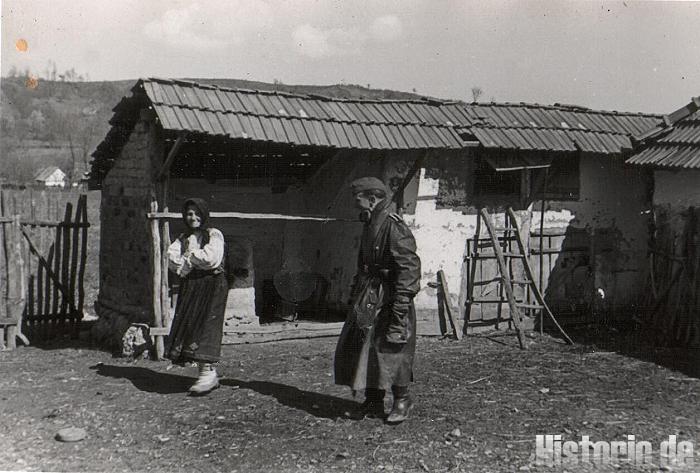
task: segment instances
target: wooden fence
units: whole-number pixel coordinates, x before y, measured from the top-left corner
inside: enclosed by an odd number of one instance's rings
[[[4,334],[9,348],[14,348],[16,336],[24,339],[25,343],[32,341],[39,342],[66,335],[77,336],[78,326],[82,318],[85,296],[84,283],[88,240],[87,195],[62,191],[2,190],[0,194],[0,293],[3,299],[0,305],[0,324],[8,328]],[[77,200],[75,207],[71,200]]]
[[[700,348],[700,208],[689,207],[685,209],[657,209],[657,231],[650,250],[649,276],[644,300],[641,305],[644,309],[646,322],[654,334],[655,342],[667,346]]]

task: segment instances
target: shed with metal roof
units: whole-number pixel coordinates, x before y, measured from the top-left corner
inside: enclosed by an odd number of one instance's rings
[[[352,179],[364,174],[381,177],[398,196],[396,204],[415,233],[426,279],[443,269],[452,288],[465,284],[465,242],[474,239],[476,209],[486,207],[498,214],[508,206],[515,207],[540,256],[535,263],[542,285],[556,310],[589,311],[595,303],[620,312],[635,300],[633,286],[642,267],[645,242],[638,237],[649,222],[644,218],[646,171],[623,166],[624,157],[633,150],[633,137],[660,124],[660,115],[591,110],[580,106],[513,103],[473,103],[425,98],[394,100],[343,99],[272,91],[234,89],[170,79],[141,79],[115,108],[110,130],[93,154],[90,185],[103,190],[102,209],[101,281],[97,309],[114,328],[128,322],[152,322],[156,312],[166,319],[172,306],[166,270],[160,269],[161,284],[155,284],[156,260],[181,224],[166,210],[176,210],[187,196],[205,197],[222,217],[217,223],[234,247],[240,276],[234,284],[228,317],[230,331],[257,324],[259,316],[279,313],[285,304],[275,300],[274,275],[293,260],[299,272],[318,275],[317,293],[305,303],[319,317],[333,320],[333,313],[343,314],[354,269],[359,228],[345,190]],[[415,303],[436,331],[436,302],[433,290],[425,285]],[[610,294],[603,305],[595,301],[596,286]],[[148,245],[154,229],[158,229],[159,243]],[[613,260],[600,255],[619,252],[624,255]]]

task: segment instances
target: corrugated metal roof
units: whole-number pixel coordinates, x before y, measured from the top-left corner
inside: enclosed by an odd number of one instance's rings
[[[470,104],[465,106],[474,124],[463,129],[477,138],[483,146],[487,148],[517,150],[531,150],[561,152],[581,151],[593,153],[616,154],[632,149],[631,136],[656,126],[662,117],[653,115],[589,110],[581,107],[561,105],[550,106],[507,103],[505,104]]]
[[[93,169],[96,175],[104,176],[138,120],[139,110],[149,107],[153,109],[162,127],[167,131],[192,133],[240,140],[342,149],[374,150],[437,149],[462,148],[475,139],[486,149],[499,149],[550,152],[585,152],[601,154],[618,154],[631,148],[631,137],[659,125],[662,116],[653,115],[591,110],[571,105],[544,105],[517,103],[481,103],[475,104],[427,99],[403,100],[376,100],[342,99],[268,91],[224,88],[185,81],[165,79],[141,79],[134,86],[131,97],[123,99],[114,109],[114,115],[110,121],[113,127],[94,153]],[[695,136],[682,135],[685,140]]]
[[[663,124],[644,134],[641,141],[640,151],[626,161],[631,164],[676,168],[691,168],[700,169],[700,97],[694,99],[688,104],[665,118]]]
[[[461,148],[463,142],[449,120],[437,113],[430,114],[424,110],[439,107],[426,101],[356,101],[295,95],[284,93],[221,88],[189,82],[155,79],[140,80],[134,92],[144,91],[163,128],[172,131],[186,131],[230,138],[293,144],[355,149],[408,149]],[[394,140],[377,139],[370,129],[377,125],[384,125]],[[317,126],[319,121],[327,122],[329,126]],[[433,131],[436,127],[442,129],[440,134]]]
[[[650,147],[636,154],[631,158],[626,163],[642,165],[650,165],[662,167],[685,168],[700,168],[700,148],[693,146],[665,145],[659,145]]]

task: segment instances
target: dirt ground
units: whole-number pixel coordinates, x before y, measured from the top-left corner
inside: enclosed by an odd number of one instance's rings
[[[319,471],[496,471],[592,471],[590,464],[551,469],[535,466],[535,434],[561,434],[564,440],[590,435],[593,440],[623,440],[628,433],[653,443],[656,464],[659,443],[672,434],[700,444],[700,380],[648,362],[591,347],[568,347],[546,336],[529,339],[529,350],[517,350],[514,337],[470,337],[460,342],[420,337],[413,390],[418,404],[409,420],[398,426],[388,426],[378,419],[353,420],[346,416],[358,406],[348,389],[332,385],[333,338],[224,347],[224,359],[219,369],[224,385],[205,399],[185,395],[196,369],[173,367],[164,362],[117,359],[107,353],[84,347],[24,348],[0,354],[0,470],[61,471]],[[88,438],[76,443],[60,443],[53,438],[59,429],[71,426],[85,428]],[[612,471],[635,471],[640,468],[624,463],[606,468]],[[670,467],[674,471],[693,471],[693,468]]]

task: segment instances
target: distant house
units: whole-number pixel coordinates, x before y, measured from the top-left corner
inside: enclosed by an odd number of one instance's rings
[[[700,292],[698,288],[700,273],[700,97],[695,97],[689,104],[665,117],[658,125],[639,137],[638,151],[628,159],[626,163],[653,170],[653,230],[650,243],[649,288],[644,292],[651,299],[645,304],[649,309],[648,316],[662,342],[674,345],[700,346]]]
[[[102,189],[99,312],[102,321],[121,335],[130,322],[151,322],[163,306],[172,306],[168,291],[154,282],[156,250],[149,227],[149,213],[166,208],[177,212],[187,196],[207,197],[212,211],[294,215],[339,218],[333,222],[220,218],[216,222],[248,270],[238,283],[254,290],[255,312],[264,314],[268,286],[287,261],[301,259],[326,282],[322,302],[330,311],[345,311],[361,232],[347,187],[354,177],[371,174],[380,177],[399,193],[396,204],[415,234],[422,263],[423,287],[416,300],[422,331],[436,326],[436,296],[429,283],[442,268],[456,300],[469,276],[467,242],[474,242],[478,208],[487,208],[502,225],[504,207],[514,207],[534,254],[533,266],[550,305],[559,315],[566,311],[626,317],[636,313],[646,272],[650,171],[625,164],[624,159],[633,152],[632,138],[660,124],[662,116],[586,109],[568,105],[474,103],[422,99],[400,100],[342,99],[256,90],[233,89],[166,79],[142,79],[114,109],[113,126],[95,152],[90,178],[91,188]],[[486,322],[493,304],[467,314],[459,307],[460,318],[471,327]],[[174,215],[166,241],[182,230],[181,220]],[[495,283],[485,288],[498,295]],[[400,187],[407,177],[413,177],[405,188]]]
[[[59,168],[54,166],[50,166],[42,169],[37,173],[34,179],[35,182],[45,187],[59,187],[63,188],[66,184],[66,174]]]

